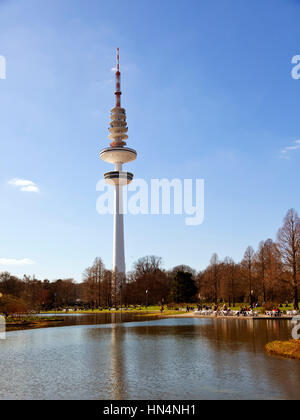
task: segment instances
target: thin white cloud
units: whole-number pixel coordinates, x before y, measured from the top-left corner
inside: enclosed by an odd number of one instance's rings
[[[11,180],[10,179],[9,184],[19,188],[20,191],[26,192],[30,192],[39,193],[40,191],[38,186],[32,181],[24,179],[16,178],[15,178]]]
[[[280,151],[280,158],[285,159],[290,159],[290,153],[294,151],[300,149],[300,140],[295,140],[297,141],[294,141],[293,145],[285,147],[285,148]]]
[[[113,72],[116,72],[118,70],[116,69],[118,68],[115,67],[111,68],[112,73]]]
[[[24,192],[34,192],[38,193],[39,192],[39,188],[35,185],[28,185],[30,186],[22,187],[20,190]]]
[[[22,259],[16,259],[4,258],[0,258],[0,266],[11,265],[15,265],[19,266],[24,265],[32,265],[36,263],[30,259],[26,258]]]
[[[34,184],[32,181],[23,179],[15,178],[11,180],[10,179],[9,184],[17,186],[26,186]]]

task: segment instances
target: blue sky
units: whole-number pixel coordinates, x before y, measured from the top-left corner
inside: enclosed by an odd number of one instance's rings
[[[300,138],[299,116],[300,80],[291,79],[292,57],[300,53],[299,30],[300,0],[218,0],[160,1],[130,0],[126,1],[76,0],[0,0],[0,54],[6,57],[8,78],[0,81],[0,194],[0,269],[19,275],[26,273],[49,279],[72,277],[79,281],[83,270],[99,255],[111,269],[112,253],[112,216],[99,216],[96,211],[96,183],[110,167],[99,159],[98,152],[108,145],[107,130],[114,89],[112,68],[115,64],[115,47],[121,48],[123,103],[127,110],[129,133],[128,145],[139,151],[138,160],[127,167],[139,178],[205,178],[205,223],[197,227],[186,227],[183,216],[127,216],[125,223],[127,269],[140,256],[155,254],[163,258],[165,268],[184,263],[200,270],[208,264],[212,253],[216,251],[221,259],[228,255],[239,261],[248,245],[256,246],[260,240],[274,237],[287,210],[293,206],[300,211],[299,178],[300,149],[283,149],[295,146]],[[23,191],[8,182],[16,178],[31,180],[39,191]]]

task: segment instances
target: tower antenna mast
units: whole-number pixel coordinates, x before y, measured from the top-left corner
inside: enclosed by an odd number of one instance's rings
[[[121,94],[122,96],[121,87],[121,78],[120,67],[119,52],[119,48],[117,48],[117,61],[116,80],[116,89],[115,93],[116,97],[116,107],[119,108],[121,107]]]

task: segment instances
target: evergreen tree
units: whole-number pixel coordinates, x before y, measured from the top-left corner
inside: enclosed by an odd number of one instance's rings
[[[192,302],[197,292],[197,288],[195,282],[191,273],[181,271],[177,271],[171,291],[171,296],[173,301],[177,303],[181,303],[185,302],[187,303]]]

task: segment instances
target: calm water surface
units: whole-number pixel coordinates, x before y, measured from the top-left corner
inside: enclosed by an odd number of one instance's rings
[[[131,315],[122,316],[105,314],[101,315],[75,316],[65,317],[67,324],[72,326],[11,332],[7,333],[7,340],[0,340],[0,399],[263,399],[300,399],[300,362],[272,357],[265,354],[264,345],[274,339],[290,339],[292,326],[289,321],[266,321],[177,318],[137,322],[141,319]]]

